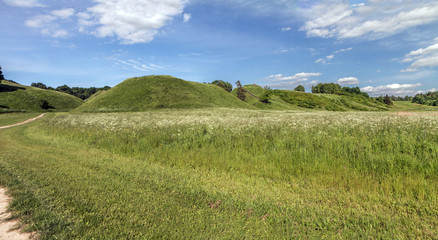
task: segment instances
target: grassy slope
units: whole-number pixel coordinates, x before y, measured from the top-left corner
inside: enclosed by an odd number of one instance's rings
[[[53,107],[55,111],[68,111],[77,107],[82,104],[82,100],[76,97],[63,93],[49,90],[45,90],[37,88],[25,86],[17,84],[7,81],[2,81],[2,84],[0,86],[0,111],[8,112],[27,111],[35,112],[42,111],[46,111],[40,107],[43,100],[47,101],[50,107]]]
[[[419,136],[422,131],[435,129],[437,118],[402,118],[384,113],[310,113],[292,114],[219,109],[214,111],[172,111],[120,114],[61,114],[48,122],[39,121],[26,126],[0,131],[0,184],[10,188],[15,199],[11,208],[27,220],[31,229],[41,231],[44,239],[213,239],[406,239],[436,239],[438,223],[437,133]],[[180,121],[177,116],[193,117],[193,126],[185,119],[179,124],[171,123]],[[216,126],[212,122],[223,118],[224,123]],[[106,127],[115,124],[123,124],[112,130]],[[258,123],[242,127],[248,120]]]
[[[385,105],[372,99],[365,98],[361,96],[334,95],[328,94],[313,94],[295,91],[285,90],[274,90],[274,93],[271,97],[271,104],[266,104],[260,103],[258,99],[246,93],[247,97],[245,101],[250,104],[260,109],[285,110],[296,110],[311,109],[335,111],[346,111],[350,110],[367,111],[384,111],[389,109]],[[261,96],[265,90],[261,87],[256,85],[247,85],[243,87],[257,96]],[[237,96],[237,89],[234,89],[232,93]]]
[[[88,101],[83,105],[77,109],[77,111],[90,112],[136,111],[140,111],[163,108],[209,108],[214,107],[237,108],[252,108],[251,106],[239,100],[221,88],[213,85],[204,84],[186,81],[169,76],[148,76],[146,77],[134,78],[128,79],[111,89]]]
[[[262,103],[256,98],[250,94],[246,93],[246,97],[245,102],[246,102],[251,105],[256,107],[257,109],[270,110],[303,110],[303,108],[293,105],[287,103],[277,96],[273,95],[271,97],[270,103]],[[257,96],[261,96],[263,94],[264,90],[263,88],[257,85],[245,85],[244,88],[249,91],[253,94]],[[237,97],[237,89],[234,89],[232,92],[233,95]]]
[[[314,109],[319,109],[333,111],[346,111],[350,110],[367,111],[384,111],[389,109],[383,104],[378,102],[373,99],[369,99],[361,96],[333,95],[329,94],[313,94],[295,91],[281,90],[274,90],[275,94],[279,96],[283,100],[288,103],[302,107]]]
[[[406,101],[394,101],[393,103],[394,105],[389,109],[392,111],[437,111],[438,109],[438,107],[417,104]]]

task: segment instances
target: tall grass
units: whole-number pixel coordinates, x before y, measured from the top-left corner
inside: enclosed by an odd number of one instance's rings
[[[140,113],[90,114],[59,114],[46,120],[37,127],[21,128],[0,132],[5,138],[0,142],[6,146],[0,156],[0,173],[7,173],[8,178],[0,177],[0,182],[28,192],[37,204],[29,209],[24,203],[15,208],[22,212],[30,211],[42,219],[33,219],[35,228],[45,221],[55,226],[43,236],[99,238],[301,238],[437,238],[438,216],[438,117],[429,113],[401,117],[387,113],[267,112],[221,109],[209,110],[175,110]],[[10,181],[12,177],[25,186]]]

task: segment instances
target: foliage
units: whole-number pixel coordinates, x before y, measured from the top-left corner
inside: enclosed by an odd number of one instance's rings
[[[433,106],[437,106],[438,104],[438,92],[436,91],[434,92],[429,92],[425,94],[420,93],[420,94],[415,95],[413,99],[412,100],[413,103],[417,103],[419,104]]]
[[[240,101],[227,92],[213,85],[187,81],[169,76],[147,76],[128,79],[107,91],[102,93],[86,102],[76,110],[78,111],[89,112],[147,111],[146,110],[165,108],[212,108],[216,107],[239,108],[253,108],[249,105]]]
[[[226,82],[222,80],[216,80],[211,83],[211,84],[216,85],[224,89],[228,92],[231,92],[233,89],[232,84],[228,82]]]
[[[305,92],[305,89],[303,85],[299,85],[293,90],[296,91]]]
[[[36,83],[32,83],[31,86],[31,87],[35,87],[43,89],[48,89],[48,87],[44,84],[40,82]]]
[[[264,90],[263,94],[260,97],[259,101],[263,103],[270,103],[271,97],[271,96],[273,92],[269,87],[265,87]]]
[[[246,97],[245,91],[240,82],[241,81],[237,81],[236,83],[237,87],[237,98],[241,100],[241,101],[245,101]]]
[[[5,80],[2,70],[1,65],[0,67],[0,83],[1,85],[1,81],[4,80]]]
[[[254,111],[222,109],[206,110],[163,110],[144,113],[61,114],[26,126],[1,131],[0,168],[0,185],[8,187],[15,200],[11,206],[17,217],[22,216],[30,230],[39,231],[42,239],[315,239],[437,239],[438,153],[438,120],[433,114],[421,113],[405,118],[385,113],[354,113]]]
[[[340,85],[336,83],[320,83],[315,86],[312,86],[312,93],[332,94],[338,94],[342,92],[342,89]]]
[[[393,105],[393,103],[391,99],[388,95],[386,95],[383,100],[383,102],[387,105]]]

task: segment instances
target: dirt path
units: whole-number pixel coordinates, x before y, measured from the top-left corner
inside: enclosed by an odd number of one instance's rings
[[[17,231],[17,226],[19,226],[19,221],[9,221],[7,220],[10,215],[7,211],[9,203],[11,199],[6,193],[6,189],[1,187],[0,188],[0,240],[25,240],[32,239],[33,235],[30,233],[21,233],[18,229]],[[19,123],[4,126],[0,126],[0,129],[3,129],[23,125],[36,120],[43,117],[46,114],[42,114],[38,116]]]
[[[43,117],[45,114],[46,113],[42,114],[38,116],[27,120],[19,123],[3,126],[0,126],[0,129],[8,128],[18,126],[23,125],[36,120]]]
[[[11,199],[10,197],[6,195],[6,189],[0,187],[0,240],[25,240],[32,239],[33,234],[29,233],[22,233],[18,230],[15,230],[11,231],[11,229],[15,229],[19,225],[18,221],[7,221],[8,216],[9,218],[9,213],[7,213],[7,211],[8,205]]]

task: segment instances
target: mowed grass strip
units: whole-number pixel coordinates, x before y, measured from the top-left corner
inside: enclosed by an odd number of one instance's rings
[[[0,131],[0,183],[10,188],[15,198],[12,208],[30,224],[30,229],[42,231],[44,238],[95,238],[106,239],[159,238],[172,239],[201,238],[217,239],[232,238],[262,239],[297,238],[437,238],[437,205],[436,118],[432,116],[404,118],[380,114],[305,114],[219,110],[202,111],[173,111],[121,114],[60,114],[51,119],[26,126]],[[419,124],[428,134],[422,134],[414,126]]]

